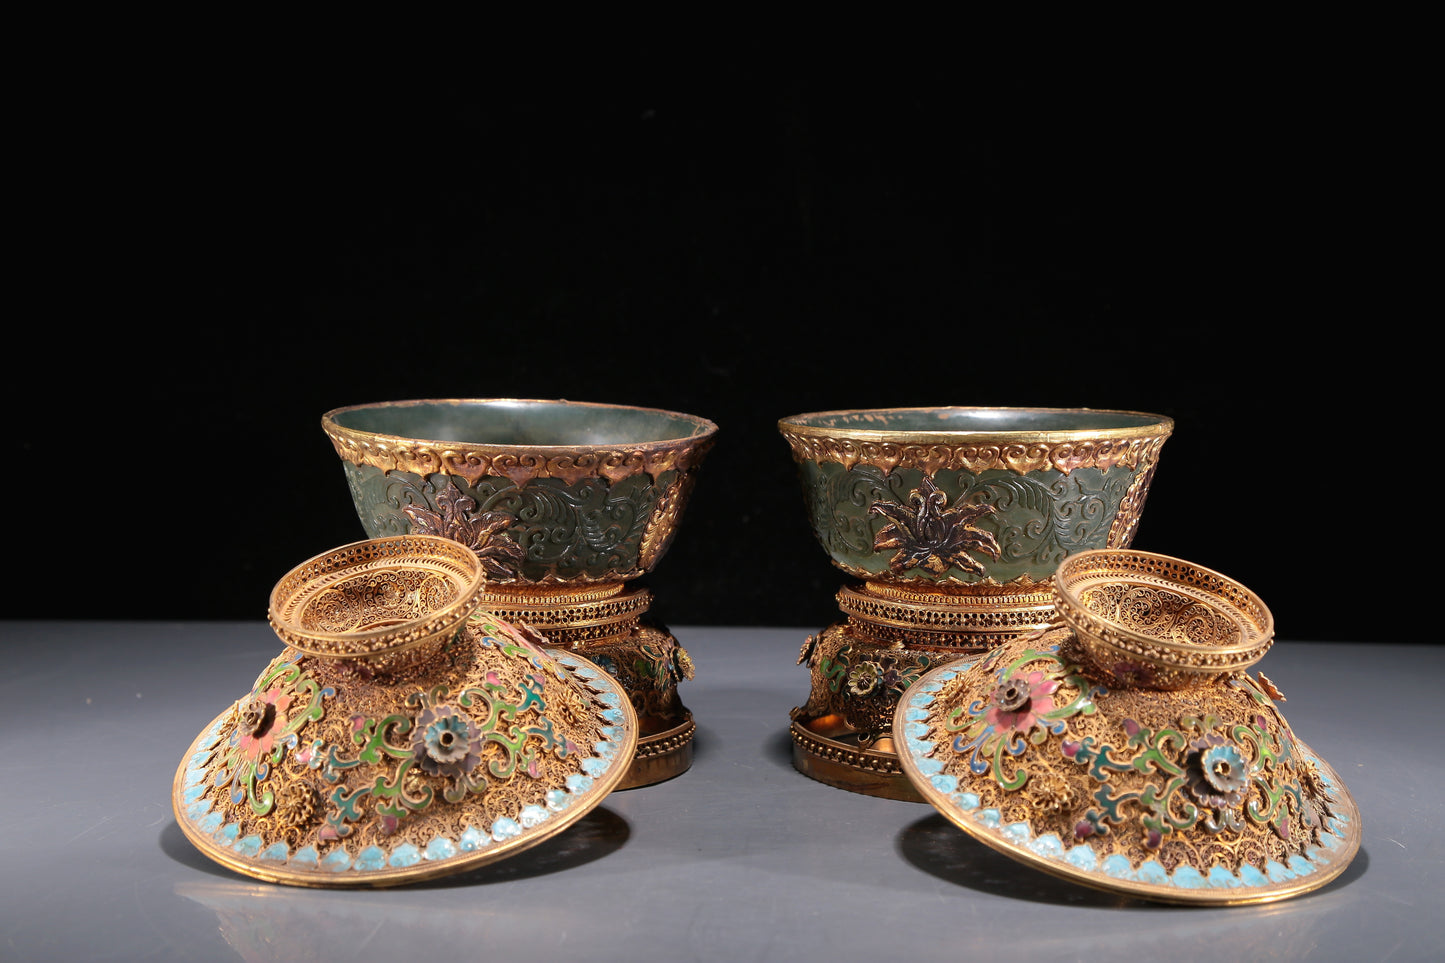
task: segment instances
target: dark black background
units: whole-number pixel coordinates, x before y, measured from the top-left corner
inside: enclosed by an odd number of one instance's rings
[[[145,67],[76,81],[25,116],[21,272],[41,297],[20,311],[8,366],[20,421],[8,478],[21,540],[39,548],[6,605],[9,618],[262,619],[273,582],[304,558],[363,536],[319,416],[333,406],[410,397],[557,397],[677,409],[710,417],[722,428],[672,550],[648,580],[664,623],[823,626],[837,618],[833,594],[844,580],[813,541],[778,417],[817,409],[948,404],[1111,407],[1160,412],[1176,420],[1134,545],[1214,567],[1250,585],[1273,608],[1281,638],[1369,640],[1385,631],[1362,602],[1411,550],[1378,507],[1402,465],[1392,414],[1403,408],[1399,318],[1378,260],[1402,207],[1413,133],[1387,108],[1388,83],[1346,58],[1255,57],[1050,72],[1023,60],[992,71],[955,69],[937,56],[844,59],[827,67],[753,50],[651,65],[536,60],[419,82],[387,66],[277,76],[262,62],[226,69]]]

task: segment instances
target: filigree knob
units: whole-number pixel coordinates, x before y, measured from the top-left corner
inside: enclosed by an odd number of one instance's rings
[[[1120,685],[1163,690],[1178,689],[1241,671],[1258,661],[1272,645],[1274,628],[1271,612],[1248,588],[1217,572],[1168,556],[1139,551],[1105,549],[1082,552],[1066,559],[1057,572],[1054,588],[1056,610],[1075,636],[1075,654],[1105,681]]]
[[[410,535],[356,542],[318,555],[293,569],[277,583],[270,597],[269,622],[280,638],[295,650],[321,658],[348,661],[368,671],[396,671],[424,659],[453,638],[480,605],[484,571],[477,555],[469,548],[442,536]]]

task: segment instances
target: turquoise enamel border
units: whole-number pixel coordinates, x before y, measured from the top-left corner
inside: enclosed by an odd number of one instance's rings
[[[205,796],[212,754],[224,735],[226,713],[219,716],[191,747],[176,798],[176,810],[183,812],[193,832],[217,848],[263,869],[268,865],[293,873],[346,875],[361,880],[369,874],[402,870],[428,863],[438,866],[456,858],[472,862],[486,849],[510,841],[582,803],[595,806],[593,787],[616,766],[630,766],[631,753],[625,751],[627,723],[622,694],[615,681],[595,667],[564,650],[548,650],[548,654],[594,688],[596,698],[604,707],[600,714],[608,724],[599,730],[603,738],[593,744],[593,754],[581,761],[582,772],[568,776],[565,790],[550,790],[543,805],[526,805],[515,818],[500,817],[489,827],[467,827],[456,839],[437,835],[423,848],[406,842],[388,850],[374,844],[353,854],[343,845],[337,845],[322,859],[312,845],[292,851],[285,841],[268,842],[256,833],[240,836],[239,824],[226,821]]]
[[[998,809],[983,808],[977,794],[960,790],[957,777],[944,773],[942,761],[929,757],[936,747],[927,721],[930,707],[943,687],[973,666],[976,660],[952,663],[927,673],[909,690],[895,717],[901,725],[904,769],[915,782],[925,781],[934,792],[924,794],[945,816],[970,833],[1002,850],[1032,857],[1063,875],[1084,879],[1094,885],[1112,888],[1110,883],[1125,884],[1131,891],[1145,886],[1163,895],[1194,901],[1216,894],[1225,902],[1231,893],[1242,899],[1269,897],[1270,893],[1253,891],[1280,889],[1285,896],[1306,885],[1307,878],[1337,864],[1340,859],[1353,855],[1349,847],[1354,821],[1342,814],[1327,818],[1321,845],[1313,846],[1284,864],[1271,860],[1263,870],[1246,864],[1237,874],[1217,865],[1206,876],[1193,867],[1179,867],[1173,874],[1151,859],[1134,868],[1124,856],[1114,853],[1102,859],[1089,840],[1069,846],[1055,833],[1035,835],[1028,823],[1002,823]],[[1301,743],[1301,752],[1317,764],[1322,778],[1332,797],[1349,798],[1329,766]]]

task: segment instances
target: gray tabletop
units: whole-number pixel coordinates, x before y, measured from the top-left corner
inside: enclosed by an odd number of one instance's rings
[[[806,629],[673,628],[698,668],[681,693],[698,721],[696,762],[690,771],[666,783],[615,793],[567,832],[500,863],[440,881],[381,891],[309,890],[258,883],[214,865],[191,847],[176,824],[169,802],[173,775],[188,744],[217,713],[243,693],[281,645],[264,623],[120,623],[0,622],[7,671],[0,683],[0,779],[1,959],[327,960],[332,959],[702,960],[1087,959],[1438,959],[1445,932],[1445,769],[1426,712],[1445,667],[1445,647],[1279,642],[1260,665],[1289,696],[1284,709],[1294,730],[1339,771],[1359,806],[1364,827],[1363,848],[1343,876],[1312,894],[1273,905],[1186,909],[1126,900],[1037,873],[975,842],[926,805],[857,795],[814,782],[791,768],[787,712],[804,698],[809,678],[794,662]]]

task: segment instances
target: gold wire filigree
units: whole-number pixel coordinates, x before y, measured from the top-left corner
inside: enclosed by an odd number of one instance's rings
[[[439,536],[411,535],[357,542],[319,555],[291,570],[273,589],[268,616],[273,629],[289,646],[313,655],[364,662],[377,669],[399,666],[402,662],[430,657],[437,647],[455,635],[478,607],[483,571],[476,554],[463,545]]]
[[[1093,885],[1175,902],[1257,902],[1283,898],[1322,885],[1343,870],[1360,843],[1358,813],[1338,777],[1296,737],[1276,706],[1278,687],[1242,671],[1267,651],[1274,628],[1269,611],[1252,591],[1218,573],[1165,555],[1098,549],[1072,556],[1060,568],[1053,585],[1061,623],[926,673],[896,710],[892,730],[903,770],[920,794],[973,836],[1038,868]]]
[[[253,691],[198,739],[177,774],[174,804],[187,835],[209,856],[247,875],[302,885],[385,885],[433,876],[483,862],[562,830],[623,779],[636,744],[636,717],[615,680],[577,655],[539,648],[520,630],[480,614],[470,619],[443,659],[383,680],[359,677],[340,660],[312,657],[288,648],[264,670]]]
[[[544,636],[476,611],[482,587],[480,559],[469,547],[441,536],[412,535],[352,544],[313,558],[283,577],[272,594],[269,619],[288,646],[261,674],[251,690],[194,741],[176,774],[172,802],[186,834],[206,855],[249,876],[302,885],[384,885],[434,876],[484,862],[559,832],[619,784],[628,771],[637,742],[637,717],[619,684],[594,664],[570,652],[545,648]]]
[[[1104,687],[1091,674],[1069,629],[1059,628],[1003,646],[974,661],[963,660],[924,676],[928,687],[895,720],[894,737],[907,747],[902,766],[928,800],[970,833],[1043,869],[1090,883],[1174,901],[1242,902],[1279,898],[1323,882],[1343,869],[1358,842],[1358,816],[1337,778],[1294,735],[1262,686],[1242,672],[1180,691]]]
[[[1161,689],[1182,687],[1247,668],[1266,654],[1273,641],[1273,616],[1255,594],[1222,574],[1167,556],[1139,551],[1106,549],[1078,553],[1061,564],[1054,583],[1055,603],[1061,620],[1075,631],[1080,648],[1096,670],[1115,682]]]

